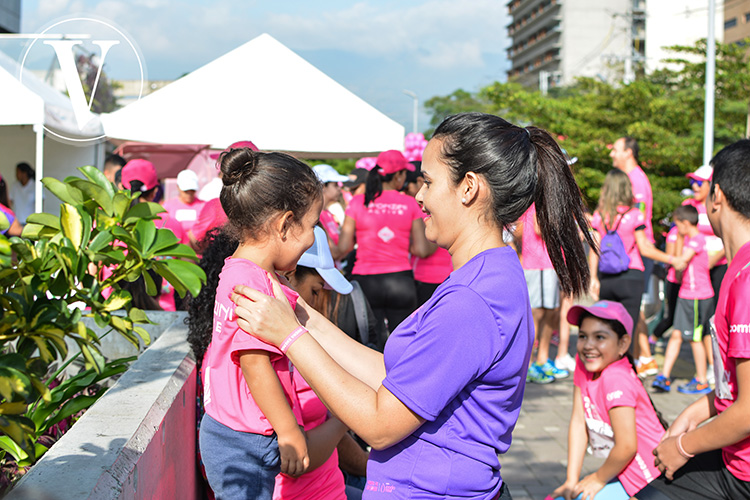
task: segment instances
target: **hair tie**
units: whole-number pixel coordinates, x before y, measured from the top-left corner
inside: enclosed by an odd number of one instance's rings
[[[529,138],[530,140],[531,138],[531,134],[529,130],[527,130],[529,129],[525,127],[523,128],[524,130],[527,134]]]

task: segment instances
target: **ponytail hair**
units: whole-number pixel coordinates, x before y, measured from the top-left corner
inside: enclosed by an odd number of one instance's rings
[[[228,150],[220,155],[220,161],[223,186],[220,196],[221,204],[228,218],[226,228],[230,235],[239,241],[250,239],[256,240],[263,236],[267,224],[274,215],[291,211],[295,222],[299,223],[315,201],[322,196],[322,184],[309,166],[301,161],[285,153],[272,152],[268,153],[255,151],[249,147]]]
[[[383,183],[391,181],[394,177],[396,173],[384,174],[386,175],[381,174],[382,170],[379,166],[375,165],[368,173],[365,184],[364,205],[366,208],[373,201],[383,193]]]
[[[563,293],[576,296],[586,292],[590,277],[586,254],[579,236],[580,230],[593,250],[596,246],[592,238],[581,195],[565,155],[549,133],[536,127],[518,127],[497,116],[479,113],[464,113],[448,117],[436,129],[433,138],[441,141],[441,159],[451,168],[454,185],[458,185],[469,171],[483,176],[490,189],[491,203],[490,215],[500,228],[509,229],[535,202],[541,235],[558,276]]]

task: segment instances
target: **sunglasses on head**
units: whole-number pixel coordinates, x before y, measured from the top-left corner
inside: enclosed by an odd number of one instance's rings
[[[696,185],[696,186],[700,187],[702,186],[704,182],[703,180],[691,179],[690,182],[690,186]]]

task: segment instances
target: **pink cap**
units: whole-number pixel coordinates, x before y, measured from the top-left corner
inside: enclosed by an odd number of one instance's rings
[[[233,149],[245,148],[249,148],[254,151],[259,151],[258,147],[251,141],[238,141],[228,146],[225,150],[220,153],[212,153],[209,155],[211,159],[218,159],[221,154],[226,151]]]
[[[711,180],[713,172],[713,168],[707,165],[703,165],[694,172],[686,174],[686,178],[693,179],[700,181],[707,181]]]
[[[148,191],[154,188],[158,185],[158,177],[155,169],[153,165],[150,161],[143,159],[132,159],[122,169],[122,173],[121,177],[123,186],[128,189],[131,189],[131,181],[139,180],[143,185],[142,191]]]
[[[405,169],[409,171],[414,171],[415,169],[414,165],[408,162],[402,153],[396,150],[388,150],[379,154],[376,161],[376,165],[381,168],[380,175],[386,175],[391,174]]]
[[[587,312],[598,318],[618,321],[624,326],[627,333],[632,335],[633,321],[625,308],[621,303],[605,300],[601,300],[590,306],[585,306],[577,305],[572,307],[567,314],[567,319],[569,323],[580,327],[582,315]]]

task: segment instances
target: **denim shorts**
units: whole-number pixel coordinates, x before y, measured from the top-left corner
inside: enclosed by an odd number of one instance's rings
[[[276,435],[266,436],[258,434],[236,431],[218,422],[205,413],[200,424],[199,442],[200,450],[208,482],[214,492],[216,500],[229,499],[233,500],[246,499],[272,499],[276,475],[280,473],[280,454]]]

